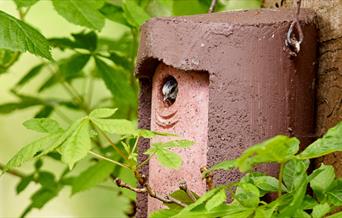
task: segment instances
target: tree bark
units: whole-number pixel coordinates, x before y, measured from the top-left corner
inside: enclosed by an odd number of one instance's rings
[[[319,38],[319,63],[317,87],[317,128],[316,130],[318,137],[325,133],[328,129],[332,127],[342,120],[342,0],[302,0],[302,7],[307,8],[311,8],[316,11],[318,16]],[[316,164],[323,162],[327,164],[332,164],[335,168],[337,176],[342,177],[342,152],[326,156],[316,161]],[[274,8],[275,7],[295,7],[295,0],[264,0],[264,7]]]

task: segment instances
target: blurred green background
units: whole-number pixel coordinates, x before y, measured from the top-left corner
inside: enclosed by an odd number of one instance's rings
[[[127,197],[119,196],[113,184],[107,184],[112,188],[111,190],[98,188],[83,192],[70,198],[70,189],[64,189],[58,197],[50,202],[41,210],[34,210],[27,217],[110,217],[125,217],[124,212],[129,206],[129,201]],[[33,116],[38,109],[34,108],[24,110],[6,115],[0,115],[0,161],[3,163],[7,161],[26,143],[31,141],[37,137],[35,133],[26,129],[22,126],[22,122]],[[71,33],[80,32],[83,28],[69,23],[64,19],[54,10],[50,1],[43,0],[36,3],[26,18],[27,22],[37,28],[47,37],[65,37]],[[3,175],[0,180],[0,217],[19,217],[30,201],[30,197],[32,193],[39,186],[32,185],[20,195],[16,195],[15,187],[19,179],[10,175]],[[9,73],[0,75],[0,103],[14,100],[14,97],[8,91],[31,67],[39,63],[40,59],[26,52],[15,65],[11,68]],[[117,38],[129,30],[122,25],[111,22],[106,22],[105,28],[101,31],[100,35],[112,38]],[[10,14],[17,16],[16,6],[12,0],[0,0],[0,9]],[[48,95],[56,95],[67,94],[59,87],[57,86],[44,93]],[[61,166],[53,161],[44,164],[44,168],[54,169],[58,171],[62,170]],[[103,85],[98,84],[95,89],[97,93],[107,92],[110,94]],[[28,163],[22,168],[24,172],[30,172],[31,168]],[[53,53],[56,59],[60,57],[60,53]],[[33,81],[31,87],[41,81]],[[79,166],[75,171],[80,171],[83,166]],[[34,91],[27,89],[27,94]],[[78,114],[74,114],[75,119]]]

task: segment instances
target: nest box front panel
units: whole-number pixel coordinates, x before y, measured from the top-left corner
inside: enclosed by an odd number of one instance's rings
[[[179,70],[161,63],[157,68],[153,77],[152,86],[151,128],[151,130],[162,132],[166,132],[178,135],[180,137],[161,137],[152,139],[151,144],[158,142],[179,139],[186,139],[196,141],[192,147],[185,149],[174,149],[183,159],[182,167],[179,169],[170,169],[160,166],[158,160],[152,158],[149,164],[149,182],[152,188],[157,192],[163,194],[168,194],[178,189],[181,182],[186,181],[190,189],[199,194],[205,193],[206,187],[205,183],[201,178],[200,168],[207,165],[208,113],[208,84],[209,86],[208,74],[204,72]],[[149,212],[153,211],[162,207],[162,204],[157,200],[149,197],[148,204],[148,208]]]

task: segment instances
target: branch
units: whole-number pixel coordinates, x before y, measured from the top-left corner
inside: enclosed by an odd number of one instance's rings
[[[144,184],[144,188],[135,188],[126,183],[121,180],[117,178],[113,180],[115,181],[115,182],[118,187],[125,188],[134,192],[139,193],[148,193],[149,195],[150,196],[163,202],[164,203],[173,203],[178,205],[182,207],[186,207],[187,205],[169,196],[166,196],[164,197],[157,193],[153,190],[152,189],[148,183],[146,183]]]
[[[5,173],[7,173],[17,177],[22,178],[26,177],[28,176],[24,173],[20,171],[12,169],[10,170],[6,170],[5,172],[5,168],[6,168],[4,164],[0,163],[0,169]]]
[[[215,9],[217,2],[217,0],[212,0],[210,7],[208,11],[208,13],[213,13]]]

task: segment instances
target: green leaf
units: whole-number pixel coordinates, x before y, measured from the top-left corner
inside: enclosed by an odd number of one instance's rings
[[[245,207],[250,208],[255,208],[258,206],[259,202],[260,193],[258,188],[252,184],[246,183],[242,183],[237,187],[235,195],[235,199],[242,205]]]
[[[41,185],[42,186],[48,189],[54,190],[57,186],[57,183],[56,183],[54,174],[51,173],[46,171],[40,171],[38,175],[38,181]]]
[[[39,189],[33,196],[32,194],[31,200],[32,202],[30,206],[34,208],[36,208],[40,209],[47,203],[52,199],[56,197],[58,193],[59,190],[55,189],[53,190],[49,189],[42,187],[44,188]]]
[[[205,206],[205,208],[209,211],[210,211],[215,208],[217,207],[226,201],[227,198],[226,193],[224,189],[222,189],[218,192],[208,200]]]
[[[328,202],[333,205],[338,207],[341,206],[342,206],[342,180],[340,179],[336,179],[329,188],[329,190],[325,193],[327,194]]]
[[[137,27],[141,26],[144,22],[150,18],[150,16],[146,13],[144,9],[139,6],[134,0],[123,0],[123,9],[127,20],[130,25]]]
[[[97,163],[91,166],[80,174],[79,176],[75,177],[72,183],[72,194],[74,194],[91,188],[97,185],[105,180],[109,178],[110,175],[113,171],[115,167],[113,164],[103,160],[102,160]]]
[[[30,7],[32,6],[40,0],[14,0],[18,8],[25,7]]]
[[[224,11],[231,10],[242,10],[253,9],[257,9],[261,7],[262,5],[262,1],[260,0],[249,0],[245,1],[237,0],[230,0],[225,3]]]
[[[35,115],[34,117],[37,118],[45,118],[49,117],[52,113],[54,109],[54,107],[49,105],[45,106],[43,106]]]
[[[72,169],[75,163],[84,158],[88,153],[88,152],[91,148],[91,142],[89,132],[89,120],[87,119],[83,119],[79,125],[69,138],[65,141],[61,147],[62,161],[69,165],[70,169]]]
[[[103,131],[107,132],[108,133],[122,135],[135,135],[137,131],[137,129],[134,123],[131,121],[123,119],[105,119],[95,118],[91,118],[91,121],[99,128]]]
[[[184,214],[205,203],[206,202],[223,189],[222,187],[217,187],[207,192],[201,196],[198,200],[187,207],[184,208],[178,215],[178,217],[184,217]]]
[[[46,151],[50,150],[53,146],[55,142],[63,133],[55,133],[41,138],[29,144],[24,147],[13,157],[8,161],[5,167],[4,172],[5,172],[10,169],[21,166],[24,162],[37,158],[43,154]]]
[[[111,53],[110,51],[110,57],[108,59],[112,61],[112,62],[118,66],[123,67],[121,68],[129,70],[133,67],[130,61],[127,57],[121,55],[116,52],[112,51]]]
[[[57,121],[54,120],[49,118],[35,118],[26,121],[22,124],[27,128],[38,132],[49,133],[54,133],[61,132],[62,130]]]
[[[180,168],[182,164],[182,160],[180,156],[179,155],[164,148],[158,146],[157,148],[156,146],[155,154],[157,157],[157,159],[162,166],[173,169],[178,169]]]
[[[289,194],[290,197],[291,195],[291,201],[288,203],[286,205],[280,212],[279,217],[291,217],[302,207],[306,192],[308,182],[306,177],[307,176],[303,177],[301,182],[298,187],[293,193]]]
[[[306,148],[303,152],[298,155],[299,158],[304,159],[310,159],[320,157],[334,152],[341,151],[342,151],[342,122],[338,124],[333,128],[329,129],[327,133],[321,138],[317,140]]]
[[[34,67],[27,72],[29,73],[26,73],[24,77],[23,76],[15,86],[17,87],[22,86],[24,85],[32,79],[39,74],[45,65],[44,62],[43,64],[39,64]]]
[[[326,214],[330,212],[330,207],[328,203],[323,203],[325,204],[320,204],[313,207],[313,210],[311,216],[312,214],[312,218],[321,218],[325,216]]]
[[[177,214],[180,210],[178,209],[163,209],[161,210],[155,211],[148,217],[151,218],[168,218],[172,217]]]
[[[189,196],[186,191],[182,190],[178,190],[170,194],[170,196],[179,201],[187,205],[188,205],[194,202]],[[172,209],[178,208],[182,208],[178,205],[174,204],[164,204],[167,206]],[[192,196],[193,195],[195,199],[198,199],[199,197],[196,193],[192,192]]]
[[[104,16],[110,20],[115,22],[118,23],[122,24],[126,26],[130,26],[127,22],[127,21],[124,15],[124,11],[123,11],[122,7],[112,4],[108,3],[105,3],[103,7],[99,10]]]
[[[252,177],[253,182],[255,186],[264,191],[269,192],[277,192],[278,190],[278,186],[279,182],[278,179],[275,178],[270,176],[258,176],[256,177]],[[283,191],[285,188],[286,187],[283,187]]]
[[[273,206],[269,204],[270,205],[266,205],[260,206],[255,210],[255,213],[254,218],[272,218],[272,217],[274,213],[277,208],[277,206],[275,203]]]
[[[59,70],[61,74],[65,80],[68,80],[68,78],[74,78],[85,66],[88,62],[90,58],[90,55],[88,54],[74,54],[72,56],[61,61],[59,65]]]
[[[263,142],[259,144],[253,146],[245,150],[241,156],[236,160],[236,164],[239,168],[241,172],[245,172],[251,170],[254,165],[260,163],[267,163],[271,162],[284,163],[289,160],[294,158],[294,155],[298,152],[299,148],[299,140],[296,138],[291,138],[284,136],[279,135],[279,136],[274,137]]]
[[[330,186],[333,182],[335,178],[335,172],[333,166],[327,165],[322,164],[319,168],[313,171],[314,174],[316,170],[321,172],[313,178],[310,182],[310,186],[314,191],[316,193],[323,193],[327,191]]]
[[[178,1],[174,1],[173,4],[173,14],[177,16],[182,15],[187,15],[200,14],[207,13],[209,8],[205,5],[200,2],[204,0],[180,0]]]
[[[72,49],[77,49],[75,48],[83,49],[91,51],[95,51],[97,47],[97,36],[95,32],[94,31],[86,32],[83,31],[79,33],[75,33],[71,34],[73,38],[74,39],[64,38],[50,38],[49,40],[52,46],[55,47],[59,48],[63,50],[67,48]]]
[[[47,59],[52,60],[50,50],[49,43],[45,37],[35,29],[24,22],[19,20],[12,16],[7,14],[0,10],[0,27],[1,25],[0,34],[0,48],[8,49],[14,51],[18,51],[23,52],[28,51],[33,54],[43,57]]]
[[[236,165],[235,160],[227,160],[222,162],[221,162],[211,167],[208,171],[207,171],[203,173],[207,174],[211,172],[218,170],[230,170],[236,167]]]
[[[107,118],[113,116],[114,114],[117,110],[117,108],[100,108],[93,110],[89,115],[89,117],[94,118]]]
[[[20,55],[20,53],[11,51],[7,49],[0,49],[0,75],[9,71],[7,70],[19,59]]]
[[[42,159],[39,159],[35,161],[34,166],[36,171],[39,171],[42,166],[43,166],[43,162]]]
[[[287,162],[284,167],[283,174],[283,180],[286,186],[290,193],[291,192],[296,191],[306,177],[306,172],[309,166],[309,162],[295,159],[294,159]]]
[[[16,193],[19,194],[26,189],[31,182],[34,181],[34,176],[32,175],[27,176],[22,178],[21,179],[17,186],[16,187]]]
[[[52,0],[55,10],[63,17],[70,22],[78,25],[87,27],[91,29],[100,30],[103,28],[105,20],[104,17],[98,10],[103,6],[104,2],[103,0],[81,0],[83,1],[75,0],[62,0],[64,1],[56,0]]]
[[[97,71],[105,83],[106,87],[110,90],[115,100],[115,101],[119,101],[123,99],[128,100],[136,99],[136,97],[129,82],[129,78],[124,74],[121,71],[115,70],[100,59],[96,58],[95,60],[96,64],[96,67]]]
[[[174,141],[163,142],[155,143],[151,146],[159,146],[165,148],[176,148],[174,147],[182,148],[186,148],[191,147],[194,143],[194,141],[186,140],[172,140]]]

